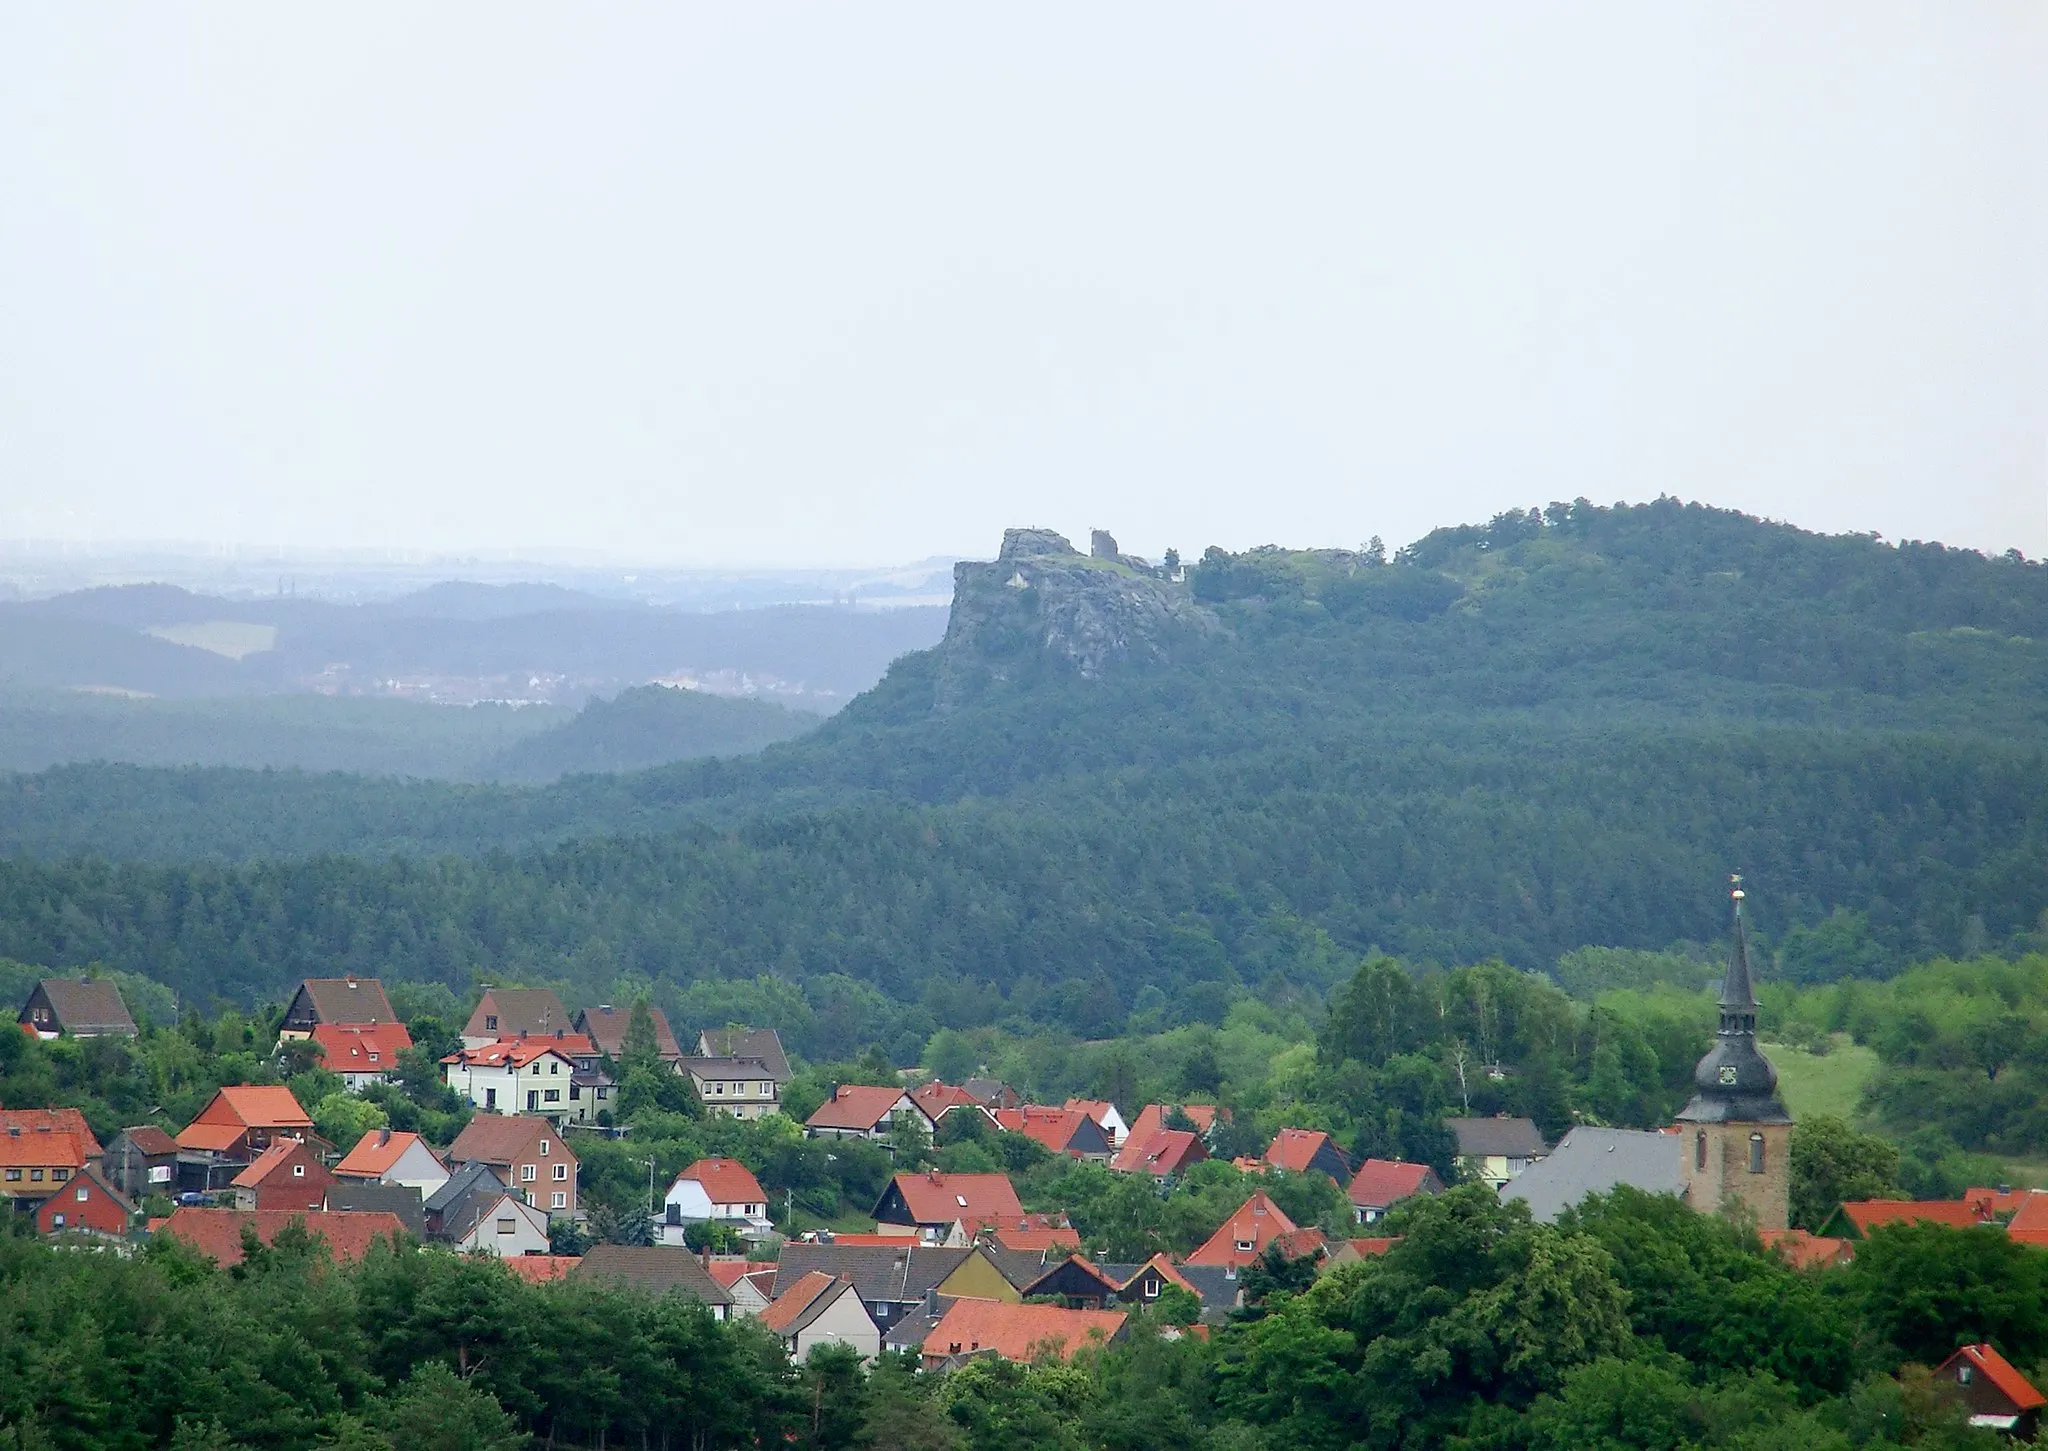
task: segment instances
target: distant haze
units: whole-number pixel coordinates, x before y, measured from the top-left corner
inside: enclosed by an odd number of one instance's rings
[[[1554,498],[1688,496],[1817,527],[2048,554],[2048,15],[2038,3],[1616,4],[511,7],[8,6],[0,27],[0,539],[250,541],[303,548],[552,549],[682,565],[852,565],[991,553],[1005,524],[1113,528],[1127,551],[1388,540]]]

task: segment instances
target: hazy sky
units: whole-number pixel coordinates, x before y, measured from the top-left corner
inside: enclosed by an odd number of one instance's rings
[[[1006,523],[1112,527],[1129,550],[1412,539],[1430,527],[1558,498],[1695,497],[1820,527],[2048,553],[2048,5],[2012,3],[1681,4],[773,5],[9,5],[0,10],[0,536],[603,550],[644,561],[825,563],[989,553]]]

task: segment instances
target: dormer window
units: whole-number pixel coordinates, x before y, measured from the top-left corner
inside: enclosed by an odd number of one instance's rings
[[[1247,1239],[1245,1240],[1234,1240],[1234,1247],[1237,1252],[1244,1253],[1251,1252],[1254,1248],[1254,1242]]]

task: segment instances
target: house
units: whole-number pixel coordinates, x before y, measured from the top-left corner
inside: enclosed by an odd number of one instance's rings
[[[229,1179],[281,1139],[307,1140],[319,1148],[311,1120],[286,1086],[244,1084],[220,1088],[199,1113],[175,1138],[180,1151],[180,1188],[210,1190]]]
[[[316,1024],[309,1035],[321,1052],[322,1066],[340,1076],[349,1092],[359,1092],[369,1084],[387,1082],[398,1067],[398,1053],[415,1046],[403,1022],[389,1021],[377,1024]]]
[[[938,1287],[975,1255],[974,1248],[929,1246],[907,1237],[884,1243],[786,1242],[781,1250],[771,1291],[785,1289],[812,1270],[851,1280],[874,1321],[886,1331],[923,1309],[938,1295]],[[989,1290],[1008,1282],[991,1268]]]
[[[1657,1194],[1683,1194],[1683,1139],[1676,1134],[1581,1125],[1573,1127],[1547,1156],[1535,1162],[1497,1190],[1502,1201],[1523,1200],[1536,1220],[1548,1224],[1592,1194],[1605,1194],[1622,1185]]]
[[[450,1172],[418,1133],[381,1128],[366,1133],[333,1168],[335,1178],[406,1186],[426,1196],[448,1181]]]
[[[595,1046],[583,1035],[514,1038],[459,1050],[441,1059],[446,1085],[485,1113],[542,1115],[558,1121],[594,1122],[609,1089],[609,1079],[588,1094],[578,1078],[578,1057],[587,1056],[595,1063]]]
[[[18,1014],[18,1024],[39,1038],[116,1036],[134,1038],[139,1031],[114,982],[104,979],[52,979],[38,981]]]
[[[739,1161],[728,1158],[702,1158],[680,1172],[665,1196],[663,1221],[657,1230],[661,1244],[682,1245],[687,1225],[715,1220],[761,1230],[772,1229],[766,1194],[753,1174]]]
[[[522,1034],[545,1037],[565,1033],[573,1020],[551,989],[492,988],[486,990],[464,1026],[461,1037],[464,1047],[478,1047]]]
[[[24,1132],[54,1132],[70,1136],[77,1144],[82,1157],[88,1165],[102,1159],[103,1149],[80,1110],[75,1108],[32,1107],[13,1109],[0,1109],[0,1133],[8,1133],[18,1129]]]
[[[981,1114],[986,1122],[994,1122],[994,1116],[962,1087],[953,1086],[934,1080],[916,1087],[910,1094],[912,1102],[928,1121],[934,1133],[947,1114],[963,1109]]]
[[[695,1092],[708,1110],[740,1119],[756,1119],[781,1111],[781,1084],[768,1061],[758,1057],[692,1057],[681,1059],[677,1067],[690,1078]]]
[[[1045,1354],[1068,1361],[1081,1349],[1110,1343],[1123,1336],[1129,1316],[1123,1311],[1077,1310],[1048,1305],[1020,1304],[962,1298],[954,1301],[923,1341],[923,1365],[926,1370],[953,1368],[977,1356],[990,1355],[1018,1361],[1031,1361]]]
[[[242,1241],[244,1228],[254,1231],[259,1242],[268,1245],[289,1225],[302,1225],[311,1235],[325,1241],[329,1256],[337,1263],[351,1263],[361,1258],[376,1241],[403,1242],[405,1230],[395,1215],[380,1213],[308,1213],[290,1210],[242,1210],[180,1206],[156,1231],[179,1240],[226,1269],[242,1262]]]
[[[1060,1260],[1020,1287],[1020,1297],[1025,1300],[1054,1298],[1070,1309],[1103,1309],[1116,1303],[1121,1286],[1118,1280],[1076,1252]]]
[[[1201,1292],[1182,1270],[1163,1252],[1140,1264],[1127,1266],[1100,1265],[1096,1267],[1116,1285],[1116,1302],[1128,1306],[1145,1306],[1155,1303],[1168,1287],[1177,1287],[1201,1298]]]
[[[25,1129],[12,1124],[0,1133],[0,1194],[19,1209],[55,1194],[86,1168],[88,1162],[74,1135],[46,1127]]]
[[[889,1138],[899,1116],[920,1113],[910,1096],[898,1088],[857,1085],[835,1085],[832,1096],[806,1119],[805,1134],[813,1138],[863,1138],[878,1142]]]
[[[1295,1231],[1297,1227],[1263,1190],[1253,1194],[1203,1244],[1186,1257],[1186,1264],[1220,1266],[1235,1271],[1257,1260],[1277,1237]]]
[[[864,1305],[851,1280],[812,1270],[798,1279],[757,1315],[760,1322],[778,1336],[793,1361],[803,1362],[818,1345],[843,1345],[855,1350],[866,1363],[880,1354],[882,1335],[878,1326]]]
[[[1861,1242],[1872,1229],[1886,1225],[1927,1223],[1956,1228],[1966,1228],[1996,1224],[1988,1205],[1980,1200],[1873,1200],[1845,1202],[1829,1215],[1817,1232],[1823,1236]]]
[[[472,1119],[448,1149],[447,1158],[451,1170],[473,1162],[487,1165],[499,1171],[499,1177],[536,1207],[544,1208],[550,1216],[574,1218],[578,1213],[577,1160],[550,1123],[539,1117],[480,1115]]]
[[[1264,1162],[1267,1167],[1295,1173],[1320,1172],[1340,1186],[1346,1184],[1352,1179],[1352,1169],[1347,1158],[1326,1132],[1293,1128],[1281,1128],[1265,1152]]]
[[[1068,1098],[1063,1107],[1084,1112],[1104,1129],[1113,1150],[1121,1147],[1128,1137],[1130,1128],[1113,1102],[1078,1098]]]
[[[901,1226],[901,1232],[935,1242],[946,1239],[956,1226],[966,1222],[970,1234],[982,1224],[997,1224],[1023,1216],[1022,1206],[1007,1175],[999,1173],[943,1173],[935,1170],[896,1174],[873,1210],[879,1233],[891,1233],[889,1226]]]
[[[601,1053],[615,1062],[622,1058],[634,1010],[631,1006],[621,1011],[608,1003],[594,1008],[581,1009],[575,1016],[572,1030],[591,1039]],[[684,1055],[666,1018],[659,1008],[650,1003],[647,1007],[654,1033],[656,1052],[665,1063],[676,1064]]]
[[[989,1109],[1016,1108],[1023,1106],[1023,1097],[1019,1092],[1001,1080],[982,1076],[966,1078],[960,1087],[980,1104]]]
[[[1956,1385],[1972,1426],[2002,1431],[2017,1439],[2032,1441],[2047,1399],[1992,1346],[1982,1343],[1962,1346],[1933,1372],[1936,1382]]]
[[[591,1247],[573,1273],[576,1279],[611,1282],[658,1297],[674,1294],[704,1302],[717,1320],[728,1319],[733,1297],[706,1271],[695,1254],[685,1249],[602,1244]]]
[[[2013,1210],[2007,1224],[2007,1235],[2015,1242],[2040,1246],[2048,1245],[2048,1194],[2027,1191]],[[1995,1215],[2001,1211],[1998,1198],[1973,1190],[1966,1193],[1965,1202],[1980,1206],[1986,1215]]]
[[[696,1056],[703,1058],[748,1058],[762,1060],[778,1085],[787,1083],[793,1075],[777,1030],[729,1026],[722,1029],[704,1030],[699,1036]]]
[[[1490,1118],[1445,1118],[1444,1125],[1457,1140],[1459,1159],[1473,1166],[1474,1177],[1484,1180],[1497,1190],[1548,1153],[1548,1147],[1531,1119],[1500,1114]]]
[[[544,1255],[550,1251],[549,1221],[547,1213],[508,1189],[468,1193],[441,1213],[439,1238],[465,1253],[482,1253],[509,1260],[530,1255]]]
[[[322,1207],[333,1175],[304,1142],[283,1138],[275,1142],[231,1181],[237,1210],[264,1210],[275,1209],[319,1211]]]
[[[1126,1141],[1142,1141],[1168,1128],[1168,1120],[1175,1111],[1175,1106],[1151,1104],[1142,1108],[1136,1118],[1131,1122]],[[1213,1129],[1220,1113],[1225,1121],[1229,1120],[1228,1112],[1219,1110],[1215,1105],[1188,1104],[1177,1106],[1179,1111],[1192,1125],[1195,1132],[1206,1137]]]
[[[994,1111],[998,1126],[1007,1131],[1021,1133],[1055,1153],[1088,1163],[1107,1164],[1113,1156],[1108,1134],[1101,1124],[1080,1110],[1034,1106]]]
[[[396,1216],[411,1235],[424,1241],[427,1237],[423,1197],[419,1189],[402,1184],[336,1178],[329,1185],[322,1207],[325,1212],[387,1212]]]
[[[280,1041],[298,1040],[315,1036],[314,1030],[323,1025],[349,1025],[374,1026],[395,1024],[400,1021],[378,979],[347,977],[303,980],[288,1006],[279,1030]]]
[[[96,1168],[87,1165],[36,1208],[36,1227],[39,1234],[84,1234],[111,1239],[125,1239],[135,1220],[136,1208],[132,1201],[109,1183]]]
[[[488,1164],[473,1162],[458,1167],[440,1187],[423,1197],[422,1210],[426,1238],[441,1241],[447,1238],[446,1229],[452,1223],[470,1224],[475,1220],[468,1208],[478,1196],[493,1198],[508,1188],[504,1173]]]
[[[1805,1270],[1840,1267],[1854,1260],[1854,1245],[1846,1239],[1818,1236],[1799,1229],[1759,1230],[1759,1240],[1792,1268]]]
[[[1361,1225],[1377,1223],[1398,1202],[1414,1195],[1442,1193],[1446,1186],[1428,1165],[1368,1158],[1352,1178],[1346,1192],[1354,1210],[1354,1222]]]
[[[775,1264],[759,1264],[739,1258],[713,1256],[703,1265],[714,1280],[732,1296],[732,1313],[737,1316],[756,1316],[772,1302],[772,1286],[777,1273]]]
[[[1142,1139],[1135,1127],[1124,1145],[1111,1160],[1109,1168],[1124,1173],[1148,1173],[1159,1179],[1176,1177],[1192,1165],[1208,1157],[1206,1146],[1198,1134],[1183,1130],[1159,1129]]]
[[[1319,1274],[1343,1265],[1385,1254],[1399,1241],[1398,1237],[1360,1237],[1341,1241],[1327,1253]]]
[[[986,1221],[980,1225],[979,1232],[991,1239],[1001,1248],[1014,1253],[1031,1252],[1042,1253],[1080,1249],[1080,1237],[1063,1215],[1027,1213],[1013,1220]]]
[[[177,1143],[165,1130],[153,1125],[140,1125],[122,1129],[107,1146],[102,1165],[107,1181],[131,1200],[151,1193],[168,1194],[175,1192],[179,1150]]]

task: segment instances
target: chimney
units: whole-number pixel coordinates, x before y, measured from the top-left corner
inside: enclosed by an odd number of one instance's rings
[[[389,1144],[391,1133],[390,1127],[386,1126],[380,1128],[378,1142],[380,1147]]]
[[[357,979],[352,976],[346,980],[348,989],[353,990],[357,989],[358,985]]]

